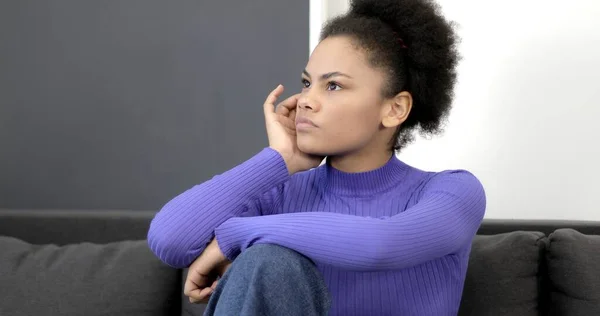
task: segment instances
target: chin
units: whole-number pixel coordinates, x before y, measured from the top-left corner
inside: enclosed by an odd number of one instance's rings
[[[297,145],[300,150],[301,151],[307,154],[313,155],[326,156],[326,154],[324,154],[324,147],[322,143],[315,139],[311,137],[302,136],[298,136],[297,141]]]
[[[314,138],[310,137],[302,136],[298,136],[297,141],[297,145],[300,150],[301,151],[307,154],[319,156],[330,156],[335,154],[335,148],[330,143],[326,142],[321,139],[318,140]]]

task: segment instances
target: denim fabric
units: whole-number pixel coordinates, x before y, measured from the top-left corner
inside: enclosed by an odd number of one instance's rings
[[[204,316],[247,316],[261,315],[270,316],[297,316],[327,315],[331,304],[331,300],[325,283],[320,273],[310,259],[290,249],[274,245],[255,245],[245,251],[236,259],[220,281],[207,306]]]

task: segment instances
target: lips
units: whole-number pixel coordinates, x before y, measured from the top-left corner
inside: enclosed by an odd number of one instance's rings
[[[314,122],[307,118],[303,117],[297,117],[295,123],[297,127],[318,127]]]

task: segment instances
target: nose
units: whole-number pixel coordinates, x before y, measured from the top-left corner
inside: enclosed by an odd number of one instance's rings
[[[303,110],[315,112],[319,111],[320,107],[318,101],[313,98],[308,93],[304,92],[306,93],[302,93],[299,99],[297,104],[299,108]]]

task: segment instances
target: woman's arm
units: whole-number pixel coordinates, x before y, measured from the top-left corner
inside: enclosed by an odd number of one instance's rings
[[[318,262],[345,269],[367,271],[399,269],[415,265],[456,252],[471,242],[484,216],[486,202],[483,187],[473,175],[464,171],[438,173],[425,185],[418,203],[398,215],[384,219],[370,218],[326,212],[307,212],[265,216],[253,218],[234,218],[227,221],[216,229],[216,238],[223,252],[229,259],[233,259],[242,251],[254,244],[267,243],[280,245],[297,251]]]
[[[266,148],[254,157],[234,168],[186,191],[167,203],[156,215],[151,223],[148,235],[148,242],[151,249],[162,261],[176,268],[186,267],[201,254],[204,248],[214,238],[214,229],[230,218],[248,216],[255,216],[268,214],[274,203],[280,199],[282,184],[289,179],[289,173],[285,163],[280,154],[272,149]]]

